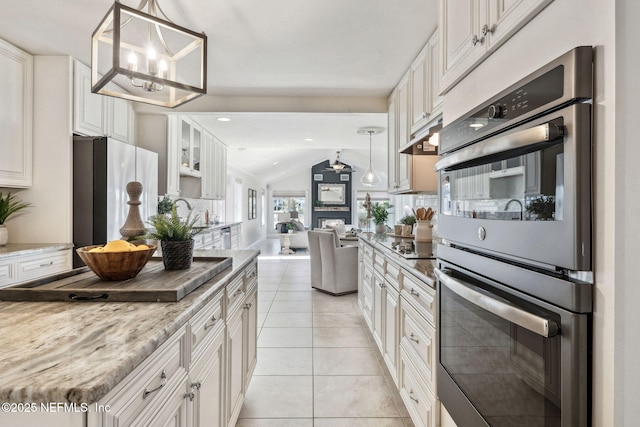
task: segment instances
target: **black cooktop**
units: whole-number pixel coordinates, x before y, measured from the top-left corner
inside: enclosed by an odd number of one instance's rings
[[[407,259],[435,259],[436,257],[433,252],[432,242],[416,242],[413,238],[395,237],[388,237],[387,239],[379,241],[380,244],[386,247],[395,253]]]

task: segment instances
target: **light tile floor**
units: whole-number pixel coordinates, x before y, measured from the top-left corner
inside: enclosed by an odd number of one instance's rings
[[[258,259],[258,361],[236,427],[395,427],[414,426],[360,312],[357,301],[357,294],[335,297],[313,290],[310,285],[309,258],[307,251],[298,251],[295,255],[277,256],[279,240],[269,238],[261,247],[261,255]]]

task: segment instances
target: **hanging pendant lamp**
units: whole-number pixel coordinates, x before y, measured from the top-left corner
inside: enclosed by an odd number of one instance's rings
[[[376,172],[372,165],[372,135],[382,133],[384,130],[384,128],[378,127],[366,127],[358,130],[357,133],[363,135],[369,135],[369,166],[360,179],[363,186],[368,187],[373,187],[381,183],[382,180],[380,175]]]
[[[91,78],[92,92],[104,95],[171,108],[176,107],[207,93],[207,36],[203,33],[199,33],[177,25],[170,21],[160,7],[157,0],[141,0],[137,8],[128,7],[116,0],[92,35]]]

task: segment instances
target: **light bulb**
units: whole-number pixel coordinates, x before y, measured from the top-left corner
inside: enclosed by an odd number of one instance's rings
[[[155,76],[158,72],[158,63],[157,59],[156,52],[153,48],[154,47],[149,47],[147,51],[147,64],[148,74]]]
[[[167,62],[163,59],[162,58],[159,62],[160,77],[162,78],[166,78],[167,74],[168,66]]]
[[[130,71],[137,71],[137,67],[138,59],[136,54],[135,54],[132,50],[128,56],[128,67]]]

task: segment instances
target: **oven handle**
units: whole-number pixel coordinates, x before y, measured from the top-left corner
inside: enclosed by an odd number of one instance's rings
[[[528,330],[546,338],[554,337],[558,334],[558,326],[554,321],[540,317],[509,304],[481,293],[473,289],[470,284],[451,277],[443,271],[434,267],[435,276],[452,291],[461,297],[474,304],[502,318],[518,325]]]
[[[524,130],[488,139],[472,145],[443,157],[435,163],[434,169],[438,171],[472,160],[489,156],[516,149],[554,140],[564,135],[564,131],[563,127],[552,123],[545,123]]]

